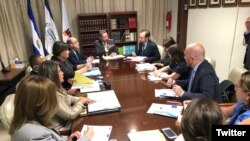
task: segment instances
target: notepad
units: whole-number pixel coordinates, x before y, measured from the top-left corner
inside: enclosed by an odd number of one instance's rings
[[[92,84],[93,82],[93,80],[87,77],[82,75],[82,74],[75,72],[75,74],[74,79],[77,84]]]
[[[90,104],[87,106],[88,114],[88,115],[92,115],[97,114],[111,112],[120,111],[121,106],[118,100],[114,91],[115,90],[109,90],[111,91],[106,91],[90,93],[87,93],[87,97],[96,101],[95,103]]]
[[[155,130],[151,130],[141,131],[128,133],[129,140],[132,141],[166,141],[166,140],[163,134],[157,129]]]
[[[152,103],[152,104],[147,112],[147,113],[152,114],[154,114],[161,115],[173,118],[177,118],[180,114],[181,115],[183,108],[183,106],[175,105],[162,104]]]
[[[86,131],[88,127],[92,127],[94,131],[94,134],[92,139],[90,140],[93,141],[108,141],[112,130],[112,126],[107,125],[109,126],[107,126],[93,125],[84,125],[81,131],[81,134],[85,133],[83,132]],[[77,141],[82,141],[83,139],[81,136],[80,140]]]

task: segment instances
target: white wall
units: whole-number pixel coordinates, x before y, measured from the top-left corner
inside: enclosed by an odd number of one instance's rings
[[[188,19],[187,40],[187,44],[194,42],[199,42],[203,44],[206,50],[206,55],[216,60],[216,71],[221,81],[227,78],[231,68],[238,66],[243,66],[243,57],[245,52],[245,48],[242,44],[243,40],[243,33],[245,29],[244,24],[245,19],[249,16],[250,8],[235,7],[231,8],[224,8],[219,8],[194,9],[189,9]]]

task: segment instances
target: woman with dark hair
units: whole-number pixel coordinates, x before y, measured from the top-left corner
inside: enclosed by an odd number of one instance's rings
[[[51,129],[52,124],[51,123],[51,119],[57,111],[58,105],[58,101],[56,91],[57,93],[57,88],[54,83],[50,80],[41,76],[33,75],[34,76],[29,76],[23,79],[19,84],[16,91],[14,103],[14,114],[9,133],[10,133],[11,137],[11,141],[22,141],[41,140],[60,141],[64,141],[65,139],[61,137],[57,131]],[[87,141],[91,139],[93,135],[93,129],[91,128],[84,132],[83,139],[85,141]],[[67,141],[72,141],[74,137],[80,138],[80,132],[76,132],[71,134]]]
[[[53,119],[53,127],[57,129],[58,131],[62,131],[69,130],[71,124],[71,120],[75,119],[77,117],[81,114],[86,114],[86,110],[84,104],[93,103],[94,101],[90,99],[82,97],[77,97],[69,95],[65,89],[63,88],[61,84],[64,80],[63,73],[60,68],[59,63],[52,60],[50,61],[46,61],[39,66],[39,75],[40,75],[49,79],[55,83],[56,85],[58,102],[59,104],[58,108]]]
[[[164,39],[163,44],[164,50],[166,54],[165,56],[161,61],[161,63],[155,63],[153,64],[157,67],[161,67],[159,68],[166,66],[168,66],[170,61],[170,59],[168,55],[168,49],[171,45],[176,44],[175,39],[174,41],[173,37],[166,37],[168,38]]]
[[[193,99],[191,103],[189,104],[185,110],[181,120],[180,127],[181,125],[181,132],[182,134],[177,137],[175,141],[212,141],[212,125],[222,125],[225,123],[225,119],[221,111],[219,106],[216,101],[213,100],[206,97],[198,97],[194,99]]]
[[[92,68],[92,67],[91,63],[89,63],[78,65],[72,65],[68,60],[69,54],[69,50],[68,50],[70,46],[69,44],[62,42],[58,41],[53,44],[53,55],[51,59],[51,60],[55,60],[55,61],[59,62],[60,67],[61,69],[64,73],[64,80],[65,80],[62,84],[64,88],[71,88],[72,78],[74,78],[75,72],[82,74],[86,72]]]
[[[237,103],[229,107],[222,107],[222,110],[226,117],[231,117],[228,123],[229,125],[240,124],[250,124],[249,122],[244,122],[248,120],[250,120],[250,71],[244,72],[241,76],[240,80],[236,83],[235,87]]]
[[[169,61],[169,65],[162,68],[154,71],[154,75],[163,78],[161,79],[166,79],[171,78],[174,80],[180,79],[178,80],[186,79],[189,77],[189,73],[191,69],[192,68],[188,67],[184,58],[184,53],[181,47],[176,44],[172,44],[168,49],[168,55],[170,59]]]

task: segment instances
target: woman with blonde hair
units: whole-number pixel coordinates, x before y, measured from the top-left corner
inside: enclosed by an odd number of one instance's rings
[[[18,86],[16,92],[14,103],[14,115],[10,129],[9,133],[11,134],[11,140],[14,141],[40,140],[61,141],[66,140],[61,137],[57,131],[51,129],[52,125],[50,122],[52,118],[57,110],[58,106],[58,102],[56,94],[57,89],[54,83],[48,79],[40,76],[35,75],[33,76],[29,76],[23,79]],[[92,138],[93,134],[93,129],[89,128],[91,129],[87,130],[83,136],[83,140],[87,141]],[[79,139],[81,135],[78,131],[69,136],[68,141],[72,141],[72,139],[76,137]]]

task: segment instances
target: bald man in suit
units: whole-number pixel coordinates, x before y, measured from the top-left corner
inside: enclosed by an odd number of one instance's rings
[[[217,76],[215,71],[210,63],[206,60],[205,59],[205,50],[203,46],[199,43],[192,43],[186,47],[184,52],[187,65],[191,67],[193,69],[192,70],[188,79],[184,80],[179,80],[175,81],[170,78],[169,80],[168,78],[167,86],[172,88],[175,93],[184,100],[191,99],[196,98],[194,97],[204,96],[214,100],[218,102],[222,102],[222,98],[220,94],[219,93],[219,80]]]

